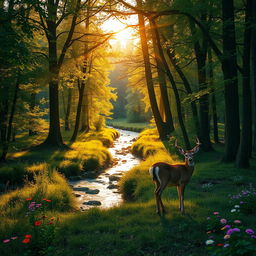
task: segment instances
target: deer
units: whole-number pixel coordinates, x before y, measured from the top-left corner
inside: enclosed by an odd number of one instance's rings
[[[184,193],[186,185],[188,184],[193,173],[195,165],[193,158],[194,156],[199,150],[201,144],[198,138],[196,140],[196,145],[193,149],[189,150],[185,150],[181,147],[177,145],[177,138],[175,141],[175,148],[177,148],[180,154],[182,154],[185,158],[185,162],[180,164],[170,164],[163,162],[158,162],[152,165],[149,172],[156,186],[155,192],[155,196],[157,209],[157,214],[161,215],[167,212],[166,211],[161,198],[162,193],[167,186],[176,186],[178,194],[179,200],[179,209],[182,215],[185,213],[184,206]]]

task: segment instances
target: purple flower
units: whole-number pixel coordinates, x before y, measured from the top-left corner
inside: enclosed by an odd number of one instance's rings
[[[224,247],[225,248],[229,246],[229,244],[224,244],[223,248]]]
[[[229,229],[226,234],[229,235],[233,234],[235,232],[240,232],[240,229],[238,228],[232,228],[234,229]]]
[[[230,229],[231,227],[231,225],[225,225],[225,227],[224,225],[225,229]]]
[[[251,235],[251,238],[256,239],[256,235]]]
[[[253,235],[254,233],[255,232],[251,229],[246,229],[245,232],[250,235]]]
[[[207,216],[207,220],[210,220],[212,218],[208,217]]]
[[[240,204],[244,204],[244,201],[240,201]]]

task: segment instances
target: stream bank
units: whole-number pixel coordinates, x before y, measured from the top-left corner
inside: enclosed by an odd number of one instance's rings
[[[120,132],[120,137],[115,140],[113,146],[109,150],[113,158],[114,165],[103,172],[96,178],[86,178],[81,180],[75,181],[69,181],[70,185],[72,185],[80,210],[84,211],[91,208],[96,206],[104,209],[120,205],[123,201],[122,196],[117,185],[119,180],[124,173],[128,171],[132,168],[140,163],[140,160],[130,153],[130,147],[139,135],[139,133],[120,129],[116,129]]]

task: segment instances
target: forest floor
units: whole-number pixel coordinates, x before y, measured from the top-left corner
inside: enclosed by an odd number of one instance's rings
[[[234,164],[225,164],[220,162],[223,149],[223,145],[214,145],[215,152],[201,152],[195,157],[196,169],[185,193],[185,215],[181,215],[178,209],[178,200],[175,188],[167,188],[163,194],[163,201],[167,209],[167,214],[161,217],[156,214],[154,195],[154,185],[148,173],[149,166],[156,161],[177,162],[177,155],[169,156],[157,140],[154,132],[147,131],[134,144],[132,151],[144,159],[141,164],[135,167],[124,175],[120,182],[121,190],[124,196],[128,201],[120,206],[105,210],[94,208],[85,212],[79,212],[63,206],[53,196],[45,208],[44,214],[52,218],[58,219],[57,223],[48,226],[43,224],[38,227],[32,224],[22,215],[23,211],[15,204],[17,195],[9,197],[9,203],[13,204],[11,209],[7,209],[3,201],[7,198],[2,198],[2,205],[1,210],[4,215],[3,221],[0,225],[2,239],[14,238],[23,232],[43,238],[44,244],[37,239],[25,244],[17,239],[0,245],[1,255],[40,255],[35,253],[41,248],[41,255],[110,256],[146,255],[169,256],[192,256],[207,255],[205,242],[209,237],[208,232],[221,232],[221,230],[209,230],[211,219],[214,221],[217,212],[219,218],[224,218],[228,221],[241,220],[243,227],[255,228],[256,224],[254,213],[241,211],[231,212],[234,207],[234,202],[230,202],[230,196],[240,193],[256,183],[256,163],[255,158],[251,161],[252,167],[246,170],[234,168]],[[27,205],[26,198],[31,195],[28,190],[23,197],[18,201]],[[59,199],[70,205],[72,200],[65,202],[65,192]],[[53,242],[47,247],[47,237],[51,238]],[[49,183],[55,183],[54,179]],[[12,210],[16,214],[10,214]],[[153,153],[152,148],[156,149]]]

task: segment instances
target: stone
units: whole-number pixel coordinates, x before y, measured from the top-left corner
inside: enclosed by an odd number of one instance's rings
[[[114,184],[111,184],[106,188],[111,189],[115,189],[119,188],[119,186]]]
[[[100,191],[101,190],[95,189],[90,189],[86,191],[86,194],[98,194]]]
[[[73,187],[73,190],[76,191],[80,191],[85,192],[89,190],[91,190],[87,187]]]
[[[82,204],[87,205],[91,205],[94,206],[92,205],[97,206],[101,205],[101,202],[100,201],[92,200],[90,201],[85,202]]]
[[[109,177],[109,180],[112,181],[116,181],[120,180],[120,177],[116,176],[113,176],[113,175]]]
[[[71,176],[70,175],[69,180],[74,181],[81,180],[82,178],[82,176]]]

